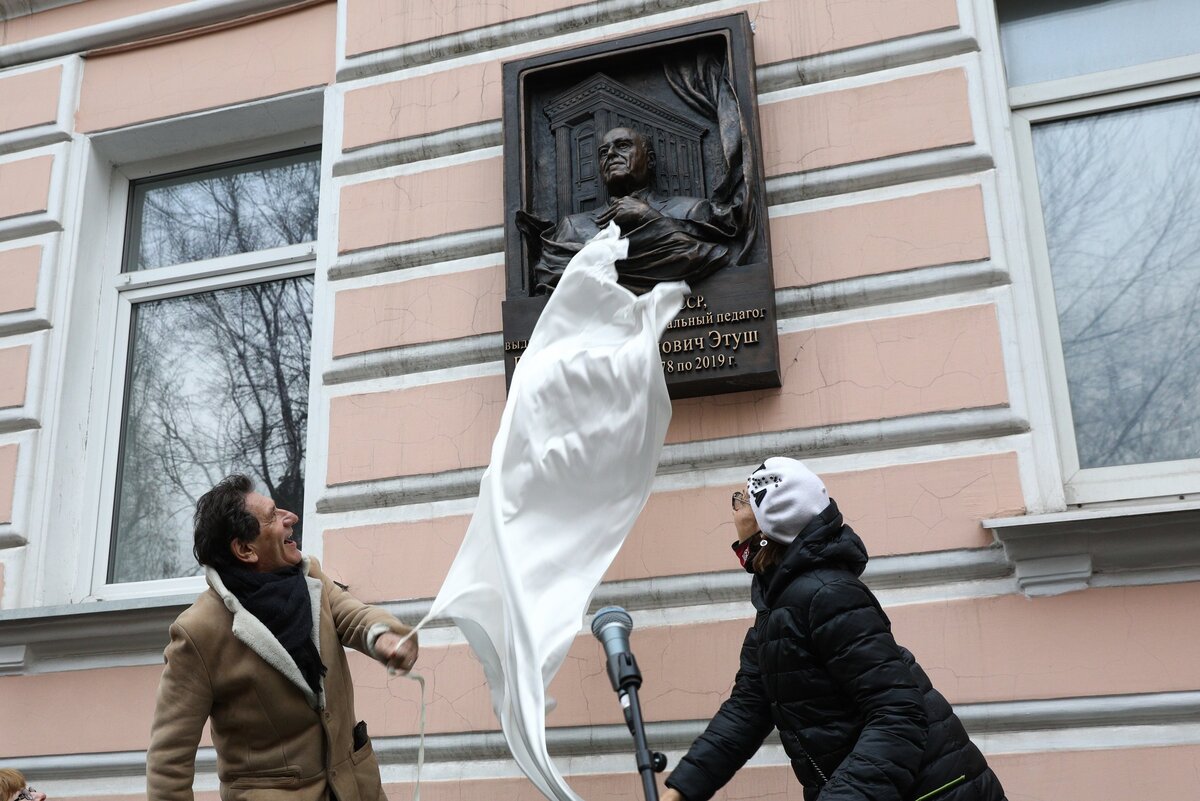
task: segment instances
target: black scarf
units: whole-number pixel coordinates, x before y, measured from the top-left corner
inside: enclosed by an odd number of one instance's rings
[[[313,624],[309,589],[300,566],[292,566],[278,571],[262,573],[237,568],[217,570],[222,581],[247,610],[267,627],[297,664],[302,675],[314,693],[319,695],[321,678],[327,671],[311,638]]]

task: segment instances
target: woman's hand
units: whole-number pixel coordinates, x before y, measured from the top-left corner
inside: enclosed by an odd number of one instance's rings
[[[668,788],[665,792],[660,795],[660,801],[686,801],[686,799],[676,790],[672,788]]]

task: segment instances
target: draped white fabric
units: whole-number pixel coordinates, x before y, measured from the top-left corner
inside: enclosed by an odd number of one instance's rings
[[[625,256],[629,245],[612,223],[575,256],[544,309],[516,370],[469,530],[427,619],[450,616],[464,633],[485,670],[494,710],[516,762],[547,799],[578,800],[547,754],[545,726],[546,690],[581,627],[592,595],[648,498],[671,412],[658,351],[659,337],[679,310],[688,287],[682,283],[663,284],[639,298],[616,283],[615,261]]]

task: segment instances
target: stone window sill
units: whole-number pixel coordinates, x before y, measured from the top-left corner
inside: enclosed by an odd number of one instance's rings
[[[1015,569],[1021,590],[1030,596],[1054,595],[1094,586],[1168,582],[1200,577],[1200,500],[1075,509],[1061,512],[984,520],[982,524],[993,532]]]
[[[49,607],[34,607],[0,611],[0,675],[61,671],[122,665],[159,663],[169,638],[169,626],[180,613],[195,600],[196,592],[185,594],[83,603]]]

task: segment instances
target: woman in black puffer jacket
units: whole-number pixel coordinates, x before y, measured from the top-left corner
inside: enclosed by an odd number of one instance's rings
[[[772,456],[749,477],[747,492],[734,494],[734,520],[740,540],[733,546],[744,567],[755,574],[751,597],[758,614],[743,643],[739,670],[731,695],[668,779],[663,801],[707,801],[755,753],[772,728],[777,728],[807,801],[1004,801],[1002,786],[948,704],[910,654],[893,640],[887,615],[860,578],[868,559],[863,542],[844,522],[820,479],[796,460]]]

